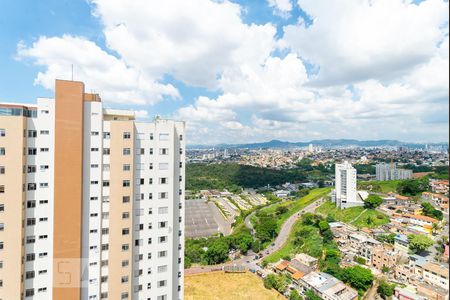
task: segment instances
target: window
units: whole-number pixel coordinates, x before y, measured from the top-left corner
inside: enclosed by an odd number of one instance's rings
[[[182,168],[183,167],[183,163],[181,162],[179,162],[179,168]]]
[[[159,195],[159,199],[167,199],[168,197],[168,193],[166,192],[160,192]]]
[[[3,231],[4,229],[4,223],[0,223],[0,231]]]
[[[158,251],[158,257],[160,258],[168,256],[167,255],[167,251]]]
[[[161,228],[166,228],[167,227],[167,223],[169,222],[163,221],[162,221],[158,223],[158,227]]]
[[[144,185],[145,181],[145,179],[144,178],[140,178],[140,185]]]
[[[140,148],[139,153],[140,155],[144,155],[145,153],[145,149],[144,148]]]
[[[91,134],[91,136],[98,136],[99,134],[99,132],[97,131],[92,131]]]
[[[32,165],[28,165],[27,168],[27,173],[35,173],[36,171],[36,166]]]
[[[129,228],[123,228],[122,231],[122,235],[129,235]]]
[[[123,187],[130,187],[130,180],[123,180]]]
[[[0,212],[4,212],[4,204],[0,204]]]
[[[129,132],[124,132],[123,134],[123,138],[126,139],[130,139],[131,137],[131,133]]]
[[[91,148],[91,152],[98,152],[99,150],[99,148]]]
[[[180,135],[179,138],[180,141],[184,140],[183,139],[183,135]]]
[[[153,140],[154,138],[154,137],[153,133],[150,133],[150,140]]]
[[[36,190],[37,186],[35,183],[28,183],[27,185],[27,189],[28,191],[32,191]]]
[[[99,182],[95,180],[93,181],[91,181],[90,184],[95,185],[97,185]]]
[[[103,148],[103,155],[110,155],[110,148]]]
[[[122,293],[121,294],[121,300],[128,299],[128,292],[124,292]]]
[[[159,136],[159,140],[161,141],[165,141],[169,140],[169,134],[167,133],[160,133]]]
[[[152,155],[153,155],[153,148],[150,148],[149,150],[149,154]]]
[[[153,163],[150,163],[149,165],[149,169],[152,170],[153,170]]]
[[[180,183],[183,179],[181,175],[180,174],[179,178]]]
[[[0,156],[2,156],[6,155],[6,152],[4,147],[0,147]]]
[[[39,184],[40,188],[48,188],[49,186],[49,184],[47,183],[41,183]]]
[[[169,148],[160,148],[159,150],[159,154],[162,155],[168,155],[169,150],[167,149]]]
[[[169,164],[167,163],[159,163],[159,170],[168,170],[169,168]]]
[[[30,297],[34,296],[34,290],[33,288],[31,289],[26,289],[25,295],[26,297]]]
[[[49,169],[49,166],[47,165],[41,165],[40,167],[40,171],[45,171]]]
[[[27,236],[26,239],[26,243],[29,244],[34,244],[36,240],[35,236]]]
[[[35,272],[33,271],[27,271],[25,275],[26,275],[26,279],[31,279],[35,277]]]
[[[28,130],[28,138],[36,138],[37,136],[37,131],[35,130]]]
[[[121,266],[123,267],[127,267],[129,264],[129,260],[124,260],[121,262]]]
[[[165,280],[159,280],[157,285],[159,286],[157,287],[165,287],[167,283],[167,281]],[[160,296],[161,297],[160,295],[158,298],[158,300]]]
[[[3,250],[4,248],[4,243],[2,242],[0,242],[0,250]]]
[[[130,201],[130,196],[123,196],[122,198],[122,202],[125,203],[129,203]]]
[[[34,218],[27,218],[27,226],[34,226],[36,223],[36,219]]]
[[[40,135],[49,135],[49,130],[40,130]]]
[[[131,153],[131,152],[130,148],[123,148],[123,155],[130,155]]]
[[[149,184],[153,184],[153,179],[151,178],[149,178]]]
[[[0,128],[0,137],[5,137],[6,135],[6,130],[2,128]]]
[[[123,167],[123,171],[130,171],[131,170],[131,166],[128,164],[124,164]]]
[[[27,202],[27,208],[35,208],[36,206],[36,201],[34,200],[30,200],[28,201]]]
[[[3,174],[5,174],[5,167],[4,166],[0,166],[0,175]]]
[[[28,155],[36,155],[37,153],[37,149],[35,148],[28,148]]]
[[[121,279],[121,283],[127,283],[128,281],[128,276],[122,276]]]
[[[91,168],[97,168],[100,166],[97,164],[91,164]]]
[[[110,139],[110,132],[103,132],[103,138],[106,139]]]
[[[110,182],[108,180],[104,180],[103,183],[103,187],[109,187],[110,186]]]
[[[26,261],[34,261],[35,259],[35,254],[33,253],[29,253],[31,254],[27,254],[26,257]]]
[[[129,249],[129,244],[122,244],[122,251],[128,251]]]
[[[167,184],[168,182],[168,178],[166,177],[161,177],[163,178],[159,178],[159,183],[162,184]]]
[[[122,219],[129,219],[130,213],[128,212],[123,212],[122,215]]]
[[[151,193],[149,193],[149,200],[152,200],[153,198],[153,194]]]
[[[163,243],[167,242],[167,236],[160,236],[158,239],[159,243]]]
[[[157,273],[162,273],[167,272],[167,265],[161,265],[163,266],[158,266],[157,271],[159,272]]]

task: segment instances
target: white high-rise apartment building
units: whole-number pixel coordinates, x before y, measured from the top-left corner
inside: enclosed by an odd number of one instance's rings
[[[398,169],[396,164],[394,163],[389,164],[387,163],[381,163],[376,165],[376,176],[377,180],[381,181],[394,180],[398,180],[411,179],[413,174],[412,170],[404,169]]]
[[[357,173],[355,168],[353,168],[351,164],[346,161],[342,164],[335,164],[335,189],[334,200],[338,208],[345,208],[364,205],[363,203],[359,198],[357,192]]]
[[[0,103],[0,300],[29,299],[143,299],[160,300],[183,299],[184,195],[185,152],[184,123],[159,119],[146,123],[136,121],[132,111],[105,109],[98,95],[85,93],[82,82],[56,80],[55,99],[38,99],[36,105]]]

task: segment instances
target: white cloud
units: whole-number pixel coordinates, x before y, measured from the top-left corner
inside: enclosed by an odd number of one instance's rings
[[[284,18],[286,18],[290,17],[290,12],[291,12],[293,8],[292,4],[290,0],[267,0],[269,7],[275,8],[274,9],[274,14],[275,14]]]
[[[282,45],[295,51],[303,58],[314,64],[318,65],[320,69],[315,83],[324,85],[335,84],[346,84],[370,79],[387,80],[392,80],[409,72],[416,66],[429,60],[435,52],[436,46],[448,33],[448,2],[441,0],[430,0],[424,1],[417,5],[408,0],[340,0],[336,1],[318,0],[299,0],[298,4],[314,21],[309,27],[302,20],[298,24],[285,26]]]
[[[180,98],[177,88],[166,81],[167,77],[184,82],[187,87],[198,86],[217,92],[217,97],[199,95],[193,104],[185,104],[174,112],[173,117],[187,121],[189,143],[211,143],[260,141],[275,138],[293,140],[307,140],[311,138],[341,138],[421,140],[446,140],[448,135],[448,2],[441,0],[425,0],[418,5],[406,0],[299,0],[297,4],[314,20],[310,25],[301,20],[285,27],[283,37],[277,40],[275,25],[268,23],[263,25],[247,24],[242,20],[242,7],[230,1],[196,0],[189,1],[173,0],[162,1],[152,0],[91,0],[95,14],[102,23],[107,49],[103,49],[85,38],[66,35],[59,37],[41,37],[32,45],[18,44],[18,58],[28,59],[45,69],[37,75],[36,83],[52,89],[54,77],[70,78],[70,64],[75,64],[75,79],[86,81],[87,88],[100,92],[104,100],[140,104],[153,104],[166,98]],[[290,14],[293,8],[291,1],[267,0],[276,13]],[[137,115],[148,119],[147,110],[138,110]],[[313,70],[305,67],[305,61],[314,65]]]
[[[136,0],[131,2],[127,0],[91,0],[95,7],[95,12],[99,17],[104,25],[104,32],[108,46],[116,51],[130,66],[138,66],[156,78],[160,78],[163,74],[168,74],[190,85],[213,88],[217,87],[217,79],[226,69],[243,64],[258,64],[263,62],[276,46],[274,38],[276,30],[272,24],[258,25],[246,25],[241,18],[241,7],[229,1],[193,0],[188,1],[176,0]]]
[[[54,82],[56,78],[71,79],[71,64],[74,68],[74,80],[85,81],[87,91],[95,90],[102,93],[102,98],[110,102],[121,102],[126,101],[137,104],[152,104],[158,102],[165,96],[176,98],[180,97],[177,89],[172,85],[158,83],[143,72],[136,68],[129,67],[121,60],[103,50],[94,43],[81,37],[67,35],[60,37],[41,37],[29,48],[23,43],[19,43],[17,53],[17,59],[31,59],[34,64],[47,68],[44,72],[39,72],[35,80],[35,84],[39,84],[48,89],[54,89]]]

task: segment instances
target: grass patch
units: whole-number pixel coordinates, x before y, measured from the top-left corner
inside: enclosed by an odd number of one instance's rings
[[[337,208],[335,204],[329,201],[327,201],[317,208],[316,212],[324,216],[330,216],[336,220],[346,223],[349,223],[359,228],[367,227],[370,228],[374,228],[380,226],[384,224],[389,223],[389,218],[384,214],[375,210],[370,209],[366,209],[363,207],[354,207],[340,210],[342,209]]]
[[[396,192],[398,185],[403,181],[401,180],[391,180],[389,181],[377,181],[359,182],[358,185],[358,189],[366,189],[375,192],[387,193],[392,192]]]
[[[286,220],[293,215],[318,199],[327,195],[331,190],[331,188],[321,188],[310,190],[309,194],[299,199],[285,201],[269,207],[263,209],[260,211],[266,213],[269,215],[275,215],[278,207],[284,206],[288,209],[286,213],[277,216],[277,233],[279,231]]]
[[[185,276],[185,293],[184,297],[186,300],[203,299],[219,299],[223,300],[244,299],[257,299],[261,300],[286,299],[275,291],[264,288],[262,280],[255,275],[248,273],[235,273],[237,274],[218,272],[212,272],[210,273],[201,274],[189,276]]]

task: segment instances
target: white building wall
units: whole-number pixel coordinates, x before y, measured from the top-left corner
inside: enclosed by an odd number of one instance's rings
[[[27,176],[26,188],[29,183],[36,183],[36,191],[27,191],[27,195],[25,227],[25,258],[27,254],[35,254],[35,260],[29,262],[25,261],[25,275],[28,272],[34,272],[34,278],[24,279],[24,289],[34,289],[34,296],[28,298],[35,299],[50,299],[52,291],[52,282],[53,232],[53,221],[54,169],[54,139],[55,109],[54,100],[41,98],[37,102],[37,118],[27,118],[27,130],[36,130],[36,137],[29,137],[27,132],[27,148],[36,148],[36,155],[28,155],[26,168]],[[35,226],[27,226],[27,219],[35,218]],[[35,173],[28,173],[28,166],[34,166],[36,169]],[[34,237],[36,242],[27,244],[27,237]]]
[[[342,163],[344,164],[336,164],[335,169],[335,197],[336,205],[341,208],[345,208],[363,205],[363,202],[359,201],[357,197],[357,189],[356,191],[357,184],[356,169],[353,168],[352,165],[347,162]]]

